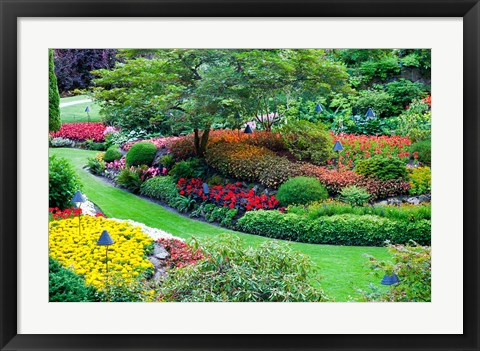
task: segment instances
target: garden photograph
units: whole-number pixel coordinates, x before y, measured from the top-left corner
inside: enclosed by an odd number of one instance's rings
[[[48,49],[49,61],[49,193],[48,226],[49,302],[349,302],[354,303],[411,302],[431,302],[431,112],[431,49],[122,49],[53,49]]]

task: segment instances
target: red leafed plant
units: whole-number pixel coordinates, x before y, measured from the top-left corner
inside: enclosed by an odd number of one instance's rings
[[[182,241],[177,239],[173,239],[159,238],[156,242],[165,248],[165,249],[170,255],[166,261],[168,266],[172,268],[176,268],[194,264],[199,260],[203,259],[204,256],[199,248],[194,251],[194,248]]]
[[[97,142],[104,141],[105,137],[104,133],[106,128],[104,124],[100,122],[81,122],[79,123],[67,123],[62,125],[59,131],[49,133],[53,137],[59,137],[66,138],[77,141],[83,141],[87,140],[92,139]]]
[[[199,201],[208,201],[222,207],[236,208],[241,211],[247,211],[261,209],[275,209],[279,207],[278,201],[274,196],[260,195],[256,195],[254,189],[243,189],[241,181],[234,184],[220,185],[210,187],[208,195],[204,193],[203,184],[203,180],[196,178],[190,179],[180,178],[177,185],[180,194],[186,196],[190,196]]]
[[[128,151],[131,147],[137,143],[142,142],[150,142],[154,144],[157,148],[158,149],[169,149],[171,144],[176,141],[182,139],[182,137],[155,137],[157,138],[152,138],[144,140],[139,140],[127,142],[125,143],[121,146],[123,150]]]
[[[77,208],[73,207],[62,210],[60,208],[56,207],[54,208],[49,208],[49,212],[54,220],[64,219],[78,216],[82,214],[82,212],[81,208]]]

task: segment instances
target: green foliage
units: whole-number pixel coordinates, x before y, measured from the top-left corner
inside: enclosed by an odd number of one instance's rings
[[[381,180],[406,179],[407,175],[407,170],[404,163],[400,158],[396,157],[385,157],[381,155],[376,155],[370,158],[357,161],[355,168],[355,172],[359,174],[364,175],[368,177],[375,177]]]
[[[169,173],[172,177],[176,183],[181,178],[189,179],[194,178],[203,178],[207,171],[205,166],[201,160],[197,158],[194,158],[176,163]]]
[[[96,295],[96,291],[92,286],[87,286],[83,277],[76,274],[70,270],[61,266],[59,262],[49,256],[49,302],[93,302],[100,301]]]
[[[317,219],[324,216],[330,216],[344,214],[352,214],[360,216],[368,214],[387,218],[393,220],[411,222],[421,220],[431,220],[431,205],[417,205],[403,204],[399,206],[393,205],[381,205],[358,207],[354,207],[340,202],[332,201],[326,202],[318,202],[309,204],[308,207],[302,206],[289,206],[287,209],[288,213],[291,213],[307,217],[311,220]]]
[[[53,49],[48,49],[49,59],[49,131],[58,131],[61,127],[60,104],[60,97],[54,68]]]
[[[106,162],[113,162],[114,160],[118,160],[122,158],[123,155],[122,154],[118,147],[119,146],[113,145],[108,148],[103,157],[103,160]]]
[[[368,108],[372,108],[375,113],[378,117],[386,117],[392,115],[392,95],[382,90],[374,89],[370,89],[366,90],[361,90],[357,96],[351,96],[351,103],[352,107],[356,112],[359,115],[363,118],[367,112]]]
[[[72,205],[71,199],[72,199],[76,191],[81,189],[82,185],[78,176],[69,162],[63,158],[58,158],[54,155],[49,157],[49,207],[58,207],[62,209],[71,207]]]
[[[224,185],[225,183],[224,178],[219,175],[214,175],[210,177],[209,177],[206,182],[207,183],[209,187],[219,185]]]
[[[157,148],[153,143],[147,142],[140,142],[133,145],[129,150],[126,155],[126,166],[133,166],[146,165],[151,166],[157,152]]]
[[[121,186],[135,193],[139,192],[141,186],[143,182],[140,177],[140,173],[139,169],[131,169],[127,167],[121,170],[116,179],[116,183]]]
[[[307,204],[313,201],[323,200],[328,198],[328,192],[318,179],[311,177],[296,177],[288,180],[280,186],[276,195],[277,199],[281,205],[286,206],[293,204]]]
[[[414,142],[425,140],[431,138],[431,112],[427,103],[419,101],[414,101],[399,117],[398,130],[397,128],[396,134],[409,137]]]
[[[417,167],[413,169],[413,170],[409,172],[410,184],[411,187],[409,191],[411,195],[415,195],[428,194],[431,192],[431,171],[429,167],[425,166],[426,167]]]
[[[85,141],[85,147],[90,150],[100,151],[104,151],[106,147],[106,144],[101,142],[95,142],[91,139],[89,139]]]
[[[284,139],[285,147],[299,160],[308,161],[315,164],[320,165],[324,164],[333,156],[332,151],[333,140],[331,135],[321,123],[313,123],[306,121],[294,121],[283,125],[279,130]]]
[[[151,302],[155,292],[153,282],[147,281],[145,276],[139,276],[133,280],[125,283],[125,279],[118,273],[116,274],[110,274],[108,283],[104,290],[98,291],[96,295],[99,300],[103,302]]]
[[[261,210],[248,212],[237,221],[237,228],[245,232],[272,238],[310,243],[334,245],[367,246],[382,246],[386,240],[396,243],[405,243],[411,240],[424,244],[429,244],[431,235],[431,222],[426,220],[419,220],[414,222],[398,221],[372,215],[355,215],[351,214],[335,215],[312,220],[306,217],[290,213],[284,214],[278,211],[268,211]]]
[[[89,171],[93,174],[102,175],[105,169],[105,165],[104,162],[100,160],[96,157],[91,157],[93,158],[89,158],[88,161],[87,165],[89,169]]]
[[[198,302],[248,302],[327,301],[322,290],[311,287],[310,277],[317,278],[311,263],[303,254],[293,251],[289,246],[276,242],[266,242],[257,247],[245,247],[244,243],[237,237],[224,235],[202,244],[202,250],[206,258],[195,264],[172,270],[161,286],[161,301]]]
[[[171,176],[156,176],[145,181],[141,186],[140,190],[140,194],[156,199],[160,200],[166,203],[170,206],[173,207],[174,202],[173,201],[180,196],[177,189],[176,184]]]
[[[202,214],[207,222],[218,222],[223,226],[229,228],[234,228],[233,220],[239,211],[235,208],[231,209],[227,207],[219,207],[214,204],[207,204],[205,203],[200,206],[198,210],[197,209],[198,215]]]
[[[384,80],[395,75],[400,72],[400,67],[398,62],[398,58],[393,56],[385,56],[377,60],[372,60],[366,61],[360,64],[360,71],[366,81],[371,80],[376,77],[378,77]]]
[[[175,165],[175,160],[173,156],[171,155],[164,155],[160,160],[160,164],[162,165],[169,170]]]
[[[415,83],[411,81],[406,79],[401,78],[386,84],[386,92],[392,96],[392,114],[397,115],[401,113],[405,108],[409,104],[415,99],[419,99],[423,98],[427,96],[427,88],[423,84],[416,82]]]
[[[362,206],[369,201],[371,196],[366,189],[352,185],[353,186],[348,186],[342,189],[340,193],[340,197],[341,201],[351,205],[352,206]]]
[[[419,245],[415,242],[404,245],[388,245],[389,252],[392,256],[392,262],[380,261],[373,257],[369,257],[371,270],[372,268],[376,276],[379,278],[385,274],[389,275],[396,274],[399,279],[399,283],[390,286],[390,289],[386,292],[380,292],[376,290],[369,292],[362,291],[363,295],[363,300],[368,301],[399,302],[431,302],[431,247]]]
[[[412,154],[416,152],[418,157],[418,161],[428,166],[431,166],[431,139],[424,139],[426,140],[418,141],[416,142],[411,144],[409,148],[410,153]]]

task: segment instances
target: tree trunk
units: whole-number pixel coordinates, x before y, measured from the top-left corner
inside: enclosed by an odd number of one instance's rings
[[[195,149],[197,156],[201,158],[204,157],[209,136],[210,129],[205,129],[202,134],[200,138],[199,134],[199,130],[197,129],[198,128],[194,129],[194,143]]]

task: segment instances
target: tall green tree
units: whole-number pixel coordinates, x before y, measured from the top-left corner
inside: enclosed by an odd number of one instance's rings
[[[184,131],[193,130],[197,154],[202,157],[208,140],[210,130],[215,123],[227,126],[241,126],[245,121],[256,119],[267,131],[288,109],[288,100],[306,91],[316,94],[328,94],[335,91],[347,91],[347,74],[344,66],[327,58],[323,50],[248,50],[170,49],[151,52],[147,58],[139,57],[132,49],[124,56],[135,58],[119,64],[112,70],[100,70],[95,72],[98,76],[95,82],[93,97],[98,100],[108,121],[129,129],[139,126],[145,128],[156,126],[173,133],[179,132],[179,125]]]
[[[60,105],[60,99],[56,76],[55,74],[54,67],[53,50],[49,48],[49,131],[57,131],[61,128]]]

